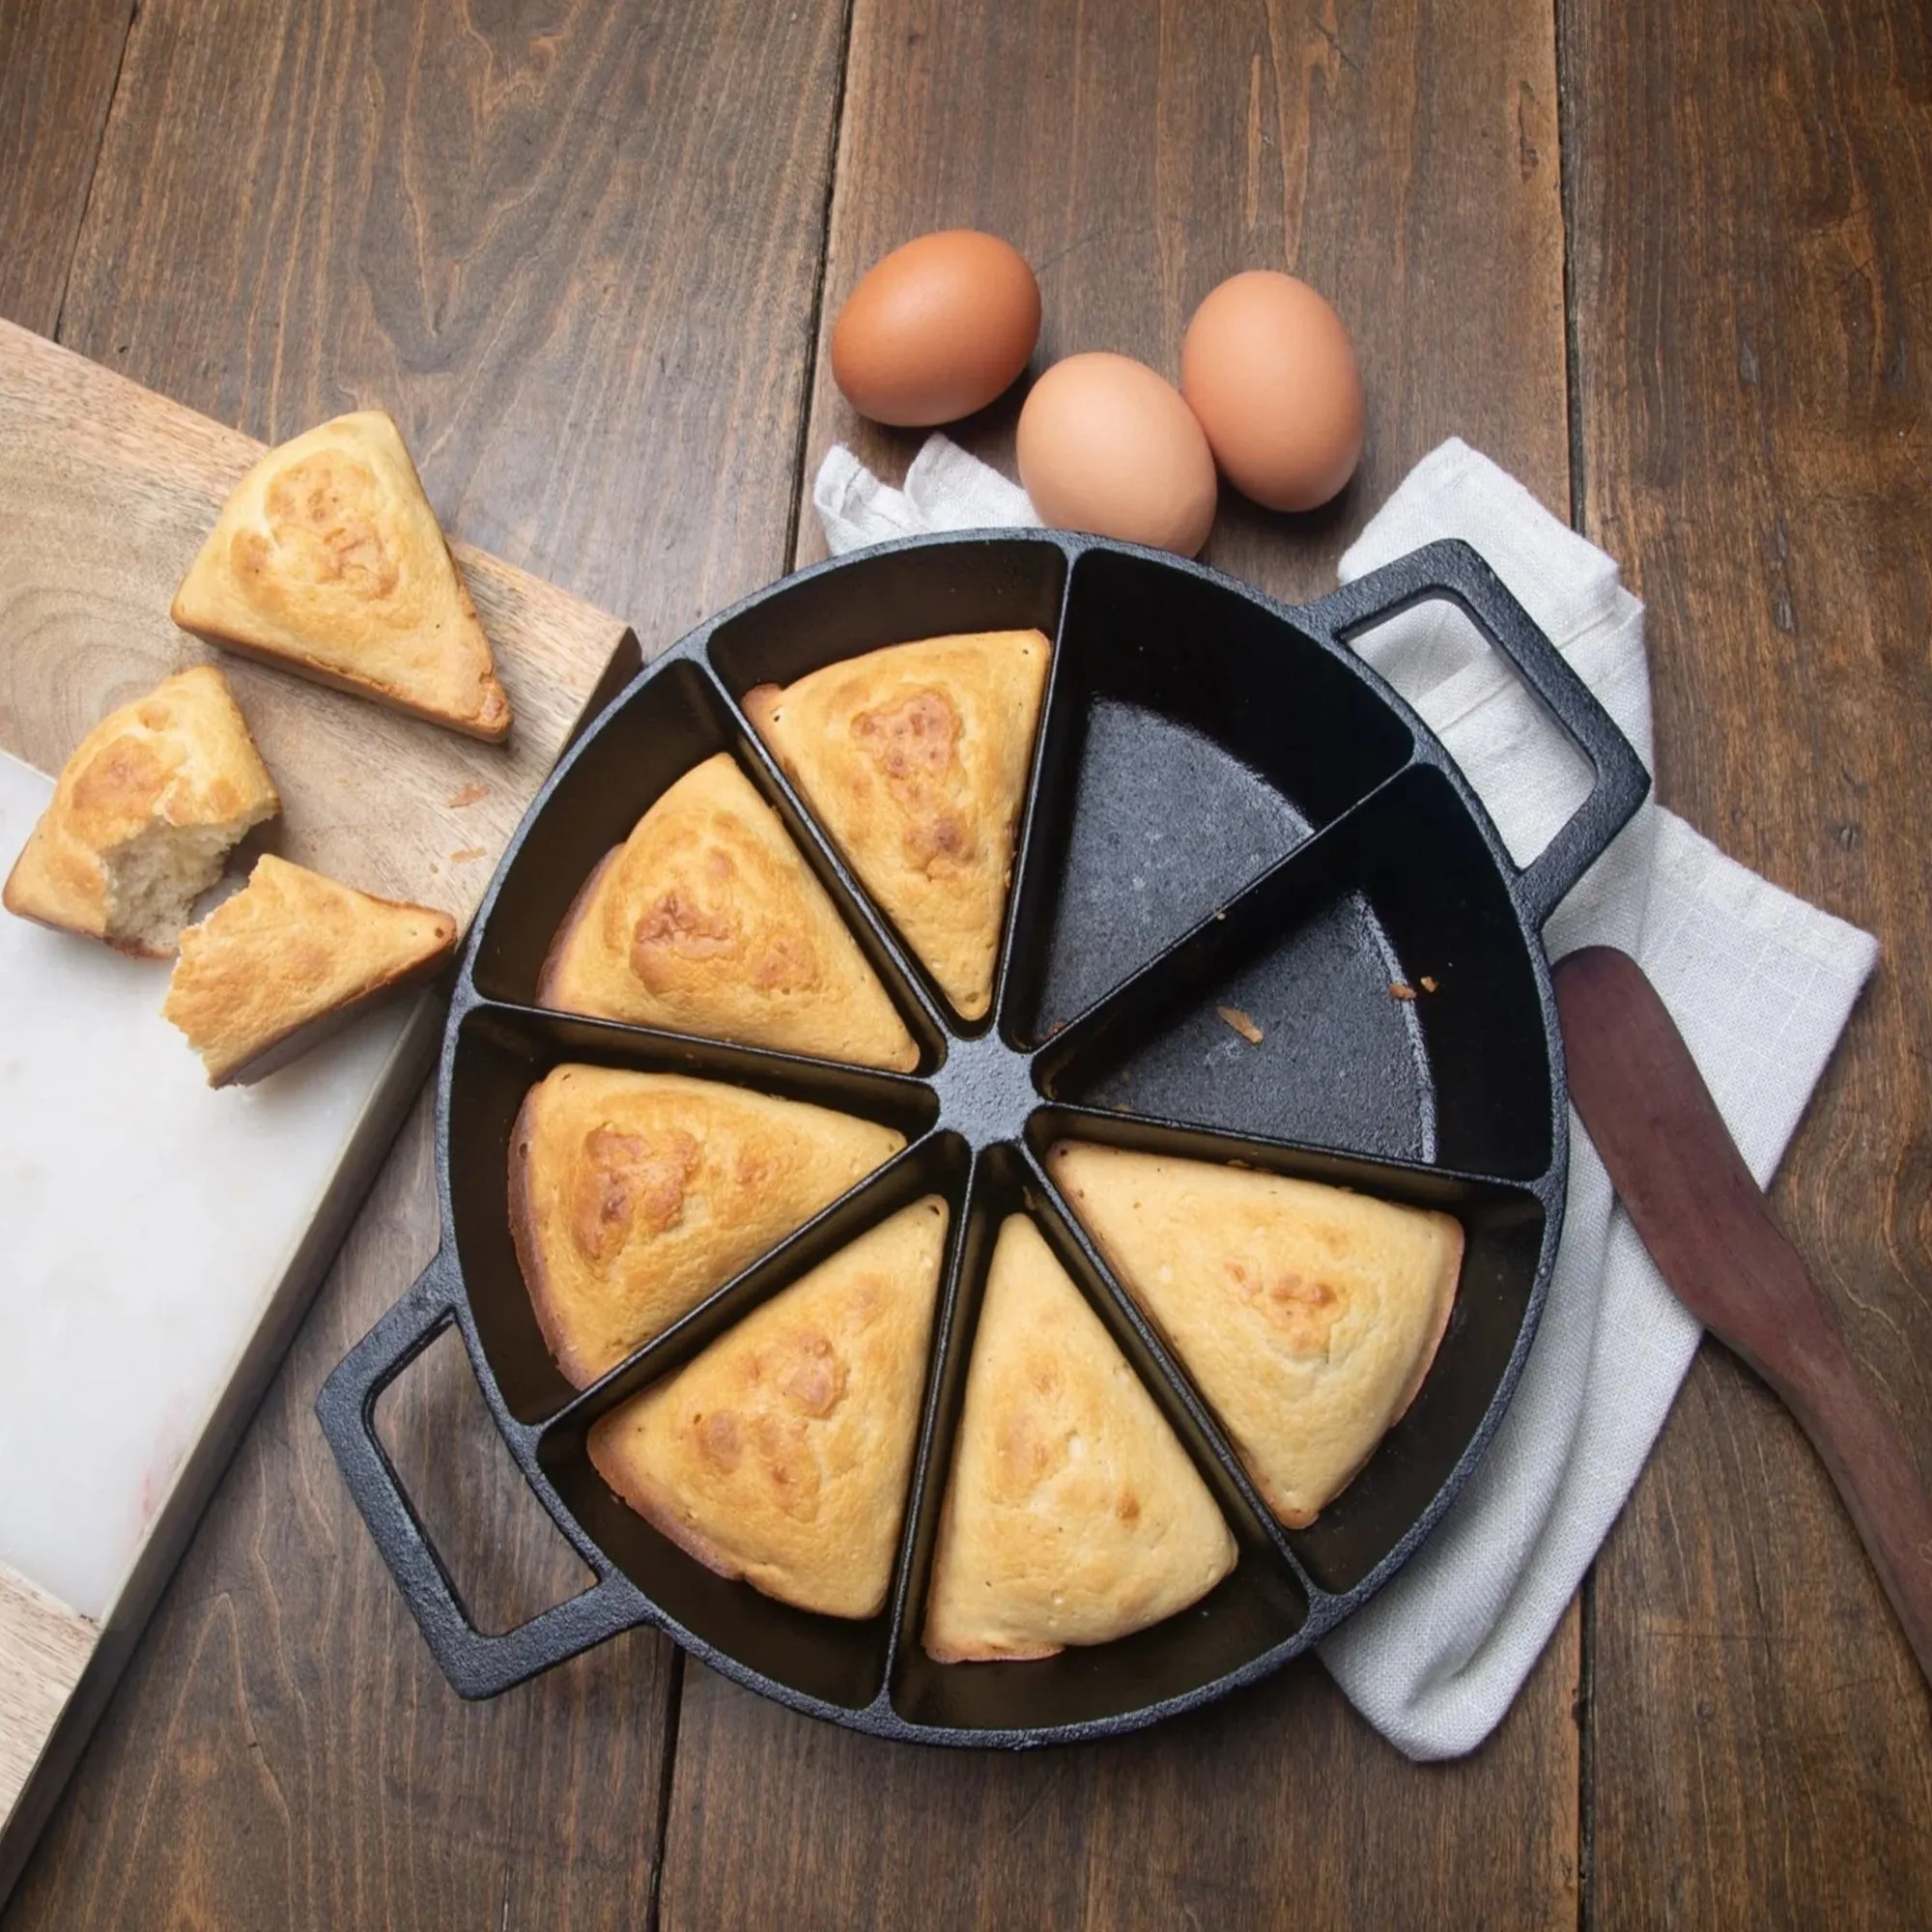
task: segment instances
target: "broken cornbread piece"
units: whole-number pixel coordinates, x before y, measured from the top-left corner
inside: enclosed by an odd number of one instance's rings
[[[254,826],[279,813],[281,802],[220,669],[209,664],[171,676],[146,696],[110,713],[84,737],[59,775],[52,797],[5,882],[4,902],[9,911],[50,926],[93,937],[135,956],[164,958],[171,954],[195,898],[217,880],[228,851]]]

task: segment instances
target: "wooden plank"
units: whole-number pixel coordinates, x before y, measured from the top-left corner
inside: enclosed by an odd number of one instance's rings
[[[1559,511],[1569,504],[1552,21],[1548,9],[1502,0],[1451,15],[1416,7],[1092,10],[1062,0],[1027,11],[929,7],[917,0],[857,0],[806,472],[835,440],[895,476],[921,439],[860,424],[831,386],[823,343],[838,302],[874,258],[918,231],[966,223],[1005,233],[1039,267],[1045,313],[1041,358],[1097,346],[1134,353],[1172,374],[1192,304],[1220,277],[1251,265],[1292,266],[1334,295],[1355,330],[1369,394],[1371,445],[1361,479],[1334,511],[1293,520],[1227,500],[1208,556],[1284,595],[1331,586],[1338,553],[1405,470],[1442,437],[1458,430],[1497,455]],[[1577,1852],[1577,1622],[1571,1615],[1497,1741],[1467,1766],[1414,1768],[1369,1732],[1315,1665],[1198,1719],[1132,1742],[1025,1758],[894,1750],[806,1723],[689,1667],[669,1814],[662,1917],[665,1926],[1236,1923],[1281,1918],[1405,1924],[1574,1924]],[[1011,401],[965,427],[960,439],[1011,472]],[[808,503],[800,533],[801,559],[821,554]]]
[[[1578,436],[1588,531],[1619,555],[1650,607],[1662,796],[1747,864],[1879,933],[1885,956],[1781,1175],[1774,1199],[1918,1454],[1921,1475],[1932,1475],[1932,965],[1925,748],[1932,706],[1928,341],[1932,304],[1922,249],[1932,161],[1932,21],[1918,0],[1832,0],[1812,10],[1705,11],[1566,0],[1565,89],[1577,313]],[[1709,1349],[1597,1573],[1594,1632],[1595,1880],[1594,1923],[1912,1925],[1932,1898],[1932,1746],[1927,1694],[1834,1494],[1795,1426],[1747,1374]]]
[[[175,629],[168,600],[233,482],[260,453],[260,445],[34,334],[0,321],[0,626],[12,641],[0,665],[0,747],[52,772],[98,717],[187,663],[219,655]],[[381,895],[440,904],[467,921],[509,835],[600,684],[636,667],[637,645],[622,622],[486,554],[457,546],[519,716],[509,745],[488,748],[275,670],[221,657],[283,798],[284,813],[245,849],[270,848]],[[174,1398],[204,1423],[162,1487],[126,1586],[103,1613],[102,1639],[71,1702],[41,1700],[60,1735],[9,1725],[7,1748],[36,1770],[16,1816],[1,1811],[0,1892],[2,1896],[151,1609],[427,1066],[435,1037],[434,1013],[419,1009],[404,1042],[366,1085],[343,1092],[343,1137],[320,1149],[308,1223],[287,1229],[277,1273],[242,1285],[248,1324],[236,1330],[226,1381],[180,1387]],[[0,1653],[0,1693],[6,1693],[21,1660]]]
[[[200,643],[170,622],[169,601],[234,484],[262,453],[261,445],[44,339],[0,321],[0,620],[11,645],[0,665],[0,747],[52,774],[101,714],[194,661],[220,663],[283,798],[284,813],[257,843],[379,895],[439,905],[468,920],[501,850],[613,659],[637,654],[625,624],[579,599],[463,543],[454,545],[516,712],[510,742],[494,747]]]
[[[1268,4],[1240,13],[1170,4],[1119,18],[1062,3],[1029,10],[1024,30],[1001,9],[949,9],[915,0],[857,0],[808,451],[808,479],[832,441],[846,441],[874,470],[897,478],[924,434],[882,429],[858,419],[832,384],[826,343],[839,303],[873,261],[896,243],[934,227],[982,224],[1008,237],[1036,266],[1042,291],[1043,327],[1032,369],[1084,349],[1125,352],[1177,380],[1180,336],[1196,303],[1220,279],[1250,266],[1288,268],[1324,290],[1353,330],[1367,391],[1369,441],[1356,480],[1333,506],[1303,517],[1265,512],[1226,490],[1206,559],[1286,596],[1332,588],[1334,559],[1420,455],[1453,433],[1497,457],[1566,521],[1569,513],[1561,233],[1551,19],[1525,0],[1486,0],[1476,15],[1408,5]],[[1017,396],[947,432],[1010,474]],[[799,560],[823,555],[823,535],[806,504]]]
[[[686,1],[641,10],[524,0],[475,16],[358,0],[156,0],[138,17],[73,270],[63,341],[190,407],[274,442],[342,410],[381,403],[398,418],[444,522],[477,545],[628,617],[649,650],[784,570],[807,331],[816,275],[841,14],[834,0],[773,9]]]
[[[1413,1766],[1366,1730],[1313,1662],[1199,1715],[1112,1745],[1015,1755],[895,1747],[791,1715],[688,1662],[668,1822],[661,1923],[667,1928],[797,1927],[799,1932],[1037,1926],[1106,1932],[1128,1926],[1576,1926],[1576,1769],[1565,1751],[1575,1655],[1563,1642],[1548,1653],[1506,1723],[1478,1756],[1452,1768]]]
[[[95,1624],[5,1565],[0,1563],[0,1656],[7,1658],[7,1670],[0,1674],[0,1819],[10,1813],[37,1760],[43,1740],[52,1729],[94,1647],[98,1633]]]
[[[366,401],[397,414],[445,522],[495,551],[636,613],[653,645],[784,567],[842,19],[833,0],[783,10],[688,1],[642,14],[570,1],[469,14],[360,5],[155,0],[138,16],[75,263],[66,339],[113,368],[268,439]],[[307,1923],[632,1922],[642,1917],[655,1869],[667,1650],[633,1637],[487,1708],[462,1705],[429,1661],[325,1452],[310,1410],[320,1378],[421,1266],[436,1239],[426,1112],[418,1115],[244,1444],[10,1909],[13,1924]],[[461,1364],[434,1356],[385,1403],[384,1420],[466,1582],[502,1564],[513,1587],[476,1591],[484,1615],[500,1619],[576,1587],[551,1531],[504,1521],[521,1486],[502,1469]]]
[[[48,335],[54,332],[122,55],[134,12],[134,0],[0,0],[0,316]]]

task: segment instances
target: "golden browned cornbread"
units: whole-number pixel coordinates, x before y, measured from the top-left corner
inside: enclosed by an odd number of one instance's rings
[[[173,599],[174,622],[209,640],[490,742],[500,741],[511,728],[511,706],[496,673],[492,649],[397,427],[384,411],[371,410],[339,416],[270,451],[238,484]]]
[[[1269,1507],[1290,1527],[1306,1526],[1352,1479],[1413,1399],[1429,1370],[1453,1307],[1463,1245],[1462,1226],[1448,1214],[1382,1202],[1331,1186],[1229,1167],[1065,1142],[1050,1151],[1049,1171],[1122,1281],[1171,1343],[1218,1414]]]
[[[1005,1221],[996,1243],[973,1351],[937,1548],[923,1646],[938,1662],[1039,1659],[1069,1645],[1101,1643],[1156,1623],[1199,1600],[1235,1567],[1237,1548],[1203,1480],[1121,1352],[1028,1219],[1017,1214]]]
[[[854,869],[964,1017],[977,1020],[988,1010],[1021,807],[1048,666],[1049,641],[1038,630],[947,636],[887,647],[818,669],[785,688],[761,686],[746,696],[746,710]]]
[[[545,1340],[566,1378],[586,1386],[899,1151],[905,1142],[897,1131],[808,1104],[768,1097],[722,1083],[570,1064],[556,1067],[527,1094],[512,1132],[509,1161],[511,1223],[516,1250]]]
[[[917,1065],[918,1047],[836,909],[781,823],[728,753],[720,753],[686,774],[664,793],[582,890],[551,950],[538,987],[539,1003],[554,1008],[897,1070]]]
[[[928,1196],[872,1230],[746,1318],[680,1372],[599,1420],[589,1434],[589,1454],[608,1483],[637,1512],[706,1567],[808,1610],[854,1619],[873,1616],[886,1602],[919,1418],[947,1218],[945,1203]]]
[[[244,889],[181,935],[180,952],[162,1010],[203,1058],[212,1087],[253,1082],[305,1052],[382,996],[430,978],[454,949],[458,924],[450,915],[425,907],[377,898],[270,854],[261,857]]]
[[[22,849],[3,889],[6,909],[43,923],[99,939],[128,953],[159,959],[170,955],[194,899],[218,878],[226,853],[250,828],[279,812],[280,800],[218,668],[200,666],[167,678],[149,695],[109,714],[85,736],[60,774],[52,798]]]

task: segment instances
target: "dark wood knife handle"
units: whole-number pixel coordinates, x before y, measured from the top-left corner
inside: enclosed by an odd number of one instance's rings
[[[1763,1378],[1792,1408],[1836,1484],[1925,1676],[1932,1683],[1932,1497],[1918,1477],[1913,1454],[1847,1349],[1833,1310],[1770,1209],[1662,1001],[1635,962],[1612,948],[1588,948],[1567,956],[1553,972],[1573,1099],[1641,1237],[1669,1286],[1693,1315]]]

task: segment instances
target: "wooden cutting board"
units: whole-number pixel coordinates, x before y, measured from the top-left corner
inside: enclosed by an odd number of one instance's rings
[[[5,935],[8,984],[0,992],[0,1102],[46,1121],[45,1142],[0,1132],[0,1185],[26,1265],[0,1270],[0,1377],[13,1410],[58,1376],[174,1378],[153,1408],[159,1421],[94,1486],[103,1496],[138,1476],[136,1500],[93,1522],[77,1502],[0,1524],[0,1900],[10,1887],[430,1063],[440,1020],[435,996],[388,1009],[253,1090],[207,1094],[158,1011],[166,970],[133,967],[84,941],[24,927]],[[202,645],[169,621],[171,595],[231,488],[263,446],[9,324],[0,321],[0,751],[50,775],[100,715],[190,663],[219,661],[281,792],[285,813],[238,851],[231,871],[266,848],[381,895],[449,908],[467,923],[511,833],[579,722],[639,667],[638,642],[619,620],[460,541],[453,544],[516,712],[508,745],[490,747]],[[174,1355],[140,1343],[56,1272],[83,1254],[101,1272],[85,1220],[186,1196],[237,1205],[176,1223],[142,1279],[141,1316],[165,1325],[170,1295],[202,1331]],[[60,1453],[15,1418],[0,1420],[0,1486],[47,1486]],[[153,1109],[154,1132],[88,1132],[106,1105]],[[6,791],[14,821],[32,810],[40,781],[13,767]],[[94,1111],[55,1120],[68,1064]],[[118,1090],[100,1037],[125,1038],[128,1074]],[[88,1613],[64,1603],[36,1570],[60,1572]],[[61,1322],[34,1326],[32,1310],[64,1296]],[[8,1564],[5,1536],[32,1561]],[[20,1368],[30,1327],[36,1373]],[[52,1407],[46,1434],[70,1420]]]

